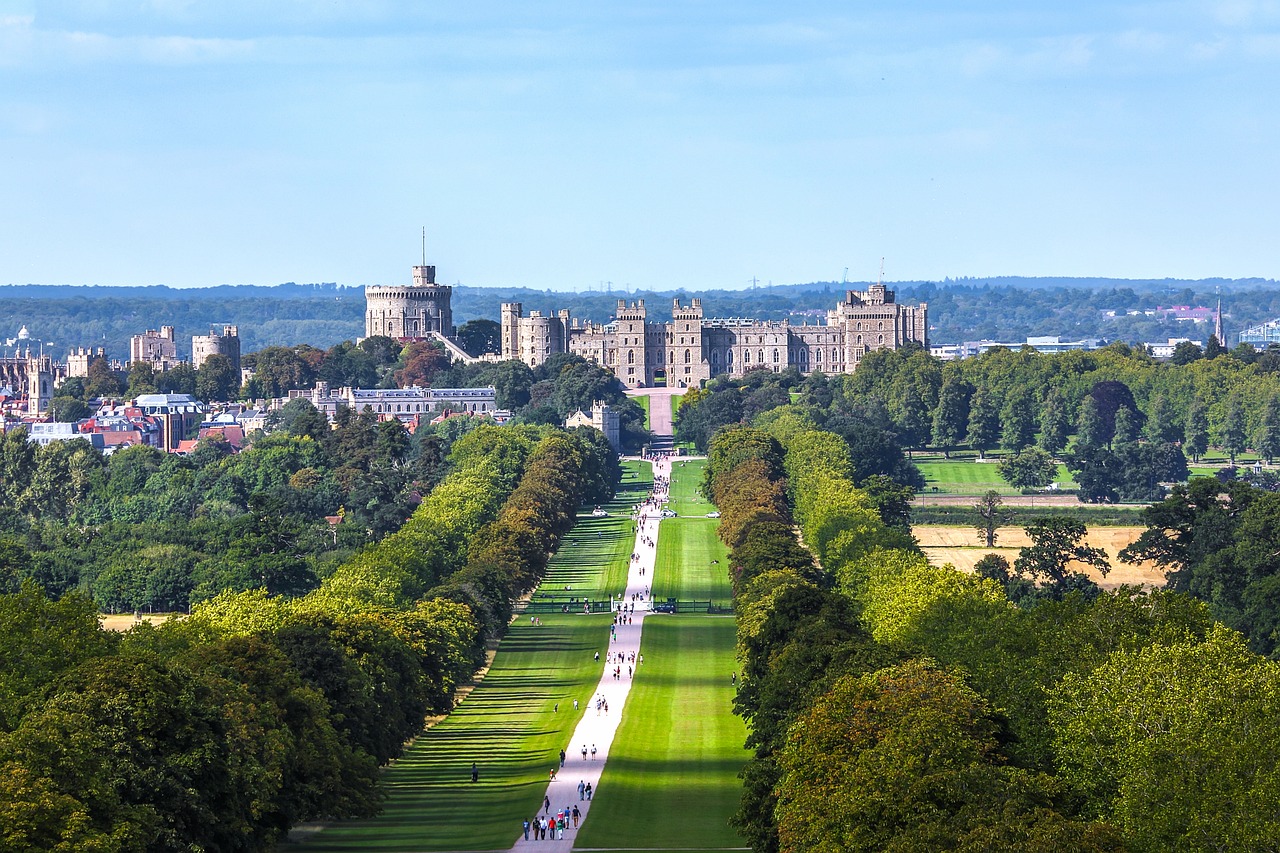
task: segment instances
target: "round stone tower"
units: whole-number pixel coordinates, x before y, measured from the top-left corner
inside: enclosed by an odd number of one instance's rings
[[[413,284],[409,286],[366,286],[366,337],[381,335],[402,340],[410,340],[430,337],[434,332],[451,339],[455,334],[451,310],[451,286],[435,284],[435,266],[413,266]]]

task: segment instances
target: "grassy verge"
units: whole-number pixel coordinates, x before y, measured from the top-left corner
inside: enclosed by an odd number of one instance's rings
[[[726,823],[739,804],[740,786],[737,774],[746,760],[744,723],[730,712],[733,691],[729,676],[736,669],[734,620],[724,617],[681,615],[646,617],[642,646],[645,662],[636,679],[591,811],[575,845],[580,848],[722,849],[742,846],[742,841]]]
[[[644,428],[651,431],[650,412],[650,398],[647,394],[630,398],[638,404],[644,411]]]
[[[683,601],[712,601],[725,607],[731,603],[732,591],[729,579],[727,550],[716,534],[716,520],[703,518],[676,518],[663,520],[658,540],[657,565],[652,591],[655,599],[660,601],[670,596]]]
[[[700,488],[706,463],[705,459],[682,460],[678,458],[672,461],[672,480],[669,496],[668,506],[682,516],[703,515],[714,510],[714,506],[701,495]]]
[[[543,793],[549,772],[587,706],[574,713],[571,700],[589,696],[601,673],[593,653],[606,651],[610,614],[541,615],[541,627],[517,619],[503,640],[487,676],[451,715],[417,739],[404,756],[384,771],[387,799],[384,812],[375,819],[338,823],[287,849],[300,852],[486,850],[510,847],[525,816],[533,813]],[[603,598],[624,584],[634,539],[628,510],[652,484],[649,464],[629,463],[617,499],[605,507],[610,514],[603,519],[584,514],[552,560],[542,589],[556,591],[570,585],[574,593]],[[472,786],[468,778],[472,761],[478,764],[481,780]]]
[[[1143,507],[1082,504],[1076,506],[1014,507],[1004,506],[1011,515],[1009,525],[1024,526],[1033,518],[1045,516],[1065,516],[1075,518],[1090,526],[1142,526],[1142,514]],[[949,506],[930,505],[912,507],[912,525],[974,526],[981,519],[971,506]]]

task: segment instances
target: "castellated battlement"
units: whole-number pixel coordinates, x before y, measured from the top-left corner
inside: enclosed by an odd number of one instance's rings
[[[365,288],[366,304],[365,337],[385,336],[403,340],[423,339],[438,334],[451,339],[456,333],[452,320],[451,303],[452,287],[435,283],[435,267],[427,265],[413,266],[413,284],[402,286],[370,286]]]
[[[867,352],[913,345],[927,346],[927,305],[897,305],[894,292],[877,283],[864,291],[847,291],[844,300],[827,313],[827,323],[794,325],[786,321],[765,321],[740,318],[706,318],[700,297],[692,297],[687,306],[675,297],[670,322],[649,322],[644,300],[618,300],[615,316],[609,325],[576,322],[563,309],[553,316],[533,311],[526,317],[519,302],[502,305],[502,354],[535,368],[556,353],[572,352],[613,372],[628,389],[663,384],[673,388],[695,387],[718,376],[736,377],[755,370],[781,371],[793,369],[804,375],[815,373],[852,373]]]

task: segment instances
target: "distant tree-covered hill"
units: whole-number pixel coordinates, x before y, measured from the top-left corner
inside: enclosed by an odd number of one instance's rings
[[[189,356],[192,335],[205,334],[212,324],[237,323],[244,353],[275,345],[306,343],[322,348],[363,335],[364,289],[336,284],[286,284],[273,286],[226,286],[196,289],[22,285],[0,286],[0,339],[14,338],[22,324],[27,326],[34,341],[53,342],[52,350],[60,357],[73,346],[104,346],[111,358],[127,359],[129,337],[148,329],[170,324],[176,327],[180,355]],[[1206,338],[1211,328],[1142,314],[1126,315],[1172,305],[1212,305],[1221,294],[1229,344],[1245,326],[1280,316],[1280,287],[1272,280],[1143,280],[997,277],[890,283],[902,303],[928,302],[931,342],[940,344],[982,339],[1018,342],[1030,335],[1060,335],[1066,338],[1094,337],[1131,342],[1158,341],[1177,336]],[[612,318],[619,300],[644,299],[653,319],[669,319],[673,299],[700,297],[707,317],[735,317],[816,322],[850,289],[866,289],[868,282],[814,282],[743,290],[599,292],[554,292],[512,287],[455,287],[453,305],[455,324],[478,318],[498,319],[502,302],[521,302],[527,311],[569,309],[574,316],[602,323]]]

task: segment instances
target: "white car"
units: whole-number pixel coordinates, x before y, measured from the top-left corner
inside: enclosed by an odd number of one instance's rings
[[[673,510],[667,509],[663,509],[660,515],[664,518],[673,518],[677,517],[677,513]]]
[[[608,512],[601,508],[597,507],[592,511],[591,516],[599,518],[608,516]]]
[[[716,519],[721,517],[721,513],[718,511],[713,511],[706,514],[706,517]]]

